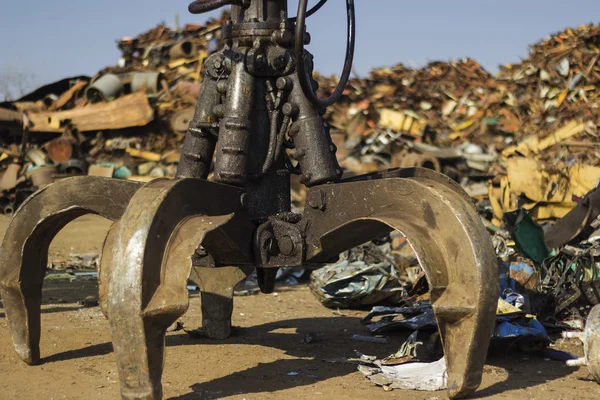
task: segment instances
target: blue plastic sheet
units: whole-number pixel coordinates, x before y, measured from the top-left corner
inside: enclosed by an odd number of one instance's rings
[[[548,334],[540,322],[535,319],[523,318],[516,319],[508,317],[497,316],[496,321],[496,326],[494,332],[493,338],[503,339],[508,338],[514,338],[528,336],[533,336],[543,338],[548,338]]]

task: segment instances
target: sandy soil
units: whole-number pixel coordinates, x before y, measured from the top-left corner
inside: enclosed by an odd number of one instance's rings
[[[368,334],[360,322],[363,311],[345,311],[343,317],[321,306],[305,286],[279,287],[276,294],[237,298],[233,318],[236,328],[232,337],[222,341],[190,338],[184,331],[168,332],[166,361],[163,381],[166,399],[190,399],[429,399],[446,398],[443,392],[429,393],[394,390],[388,392],[372,384],[357,371],[355,365],[329,361],[354,356],[354,350],[382,357],[395,352],[406,338],[405,334],[392,335],[390,344],[378,345],[349,340],[354,333]],[[42,320],[42,365],[31,367],[21,362],[13,351],[3,307],[0,302],[0,399],[115,399],[119,397],[118,377],[111,346],[109,327],[98,307],[88,308],[78,305],[78,301],[97,293],[96,280],[79,278],[74,281],[50,281],[45,284]],[[600,399],[600,385],[588,379],[586,368],[568,368],[558,361],[552,361],[500,347],[490,353],[484,372],[483,384],[475,397],[490,399]],[[50,262],[64,260],[71,254],[85,254],[98,252],[109,223],[98,217],[84,217],[67,226],[54,241],[50,250]],[[197,294],[191,294],[189,310],[182,319],[186,328],[193,329],[200,325],[200,302]],[[554,348],[582,355],[582,347],[575,341],[557,340]],[[318,340],[303,345],[300,340],[309,332],[319,333]],[[8,220],[1,219],[0,232],[4,231]]]

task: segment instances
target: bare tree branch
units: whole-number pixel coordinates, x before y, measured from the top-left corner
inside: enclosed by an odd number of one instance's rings
[[[0,101],[9,101],[18,99],[32,89],[35,84],[34,74],[24,69],[18,69],[13,66],[6,66],[0,70]]]

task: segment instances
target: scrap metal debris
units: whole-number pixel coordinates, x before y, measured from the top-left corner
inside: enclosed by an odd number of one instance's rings
[[[390,341],[389,337],[377,337],[369,336],[354,334],[351,338],[351,340],[359,341],[363,342],[374,343],[385,344],[390,342]]]
[[[398,389],[429,391],[445,390],[447,383],[447,373],[445,359],[443,358],[431,363],[427,363],[417,362],[416,348],[423,343],[417,341],[418,330],[411,334],[407,340],[401,347],[399,351],[381,360],[373,356],[367,356],[358,352],[359,358],[355,360],[359,363],[358,370],[366,376],[369,380],[377,385],[382,386],[387,390]]]
[[[416,340],[419,332],[418,330],[414,331],[402,345],[398,352],[391,355],[387,357],[382,360],[382,364],[387,365],[395,365],[404,363],[410,360],[417,360],[417,351],[418,347],[423,345],[423,343]]]
[[[406,290],[400,282],[400,278],[394,266],[394,260],[391,254],[391,242],[378,245],[372,242],[366,245],[349,250],[342,255],[339,262],[322,268],[313,272],[311,276],[311,289],[317,298],[326,306],[332,308],[349,308],[375,304],[385,300],[394,302],[393,298],[402,298],[407,296]]]
[[[435,362],[429,363],[410,363],[393,366],[382,365],[379,360],[374,361],[372,366],[363,365],[359,366],[359,371],[363,373],[370,381],[388,390],[395,389],[415,390],[424,391],[436,391],[446,389],[447,381],[447,373],[445,360],[443,358]]]
[[[218,19],[211,19],[203,25],[188,24],[183,27],[170,28],[163,24],[135,37],[123,37],[117,43],[122,54],[116,66],[106,67],[93,77],[80,76],[67,78],[41,87],[17,100],[0,103],[0,191],[0,213],[11,214],[35,190],[61,178],[76,175],[95,175],[140,180],[174,176],[180,155],[180,149],[198,98],[205,58],[217,49],[221,42],[221,26],[229,17],[228,10]]]
[[[437,330],[437,325],[430,302],[422,301],[413,306],[395,307],[376,306],[361,321],[368,329],[374,335],[401,330]],[[521,346],[519,342],[527,343],[533,349],[532,342],[541,349],[549,344],[549,339],[545,329],[532,315],[528,315],[520,309],[500,297],[497,311],[496,324],[491,339],[501,340],[506,339],[516,339],[512,342]]]
[[[377,306],[372,309],[370,313],[361,320],[362,323],[367,325],[367,327],[372,334],[379,334],[401,329],[412,330],[419,330],[428,328],[436,329],[437,325],[430,302],[422,302],[417,305],[404,307],[393,307]]]
[[[578,235],[578,239],[558,249],[549,249],[546,244],[548,237],[556,238],[551,228],[544,232],[541,227],[530,218],[526,211],[521,210],[507,215],[507,222],[516,252],[511,256],[502,258],[501,267],[504,275],[500,282],[509,289],[522,295],[523,309],[530,313],[535,314],[545,326],[582,329],[587,315],[592,307],[600,302],[599,290],[600,286],[600,265],[596,258],[600,251],[600,243],[595,239],[593,230],[583,226],[585,233]],[[576,214],[570,214],[559,221],[562,225],[569,224],[568,219],[572,217],[576,218]]]

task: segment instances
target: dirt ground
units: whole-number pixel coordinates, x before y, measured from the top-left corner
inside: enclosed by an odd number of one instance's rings
[[[320,305],[305,286],[278,287],[275,294],[236,298],[233,321],[236,328],[232,337],[222,341],[190,338],[184,331],[168,332],[166,361],[163,379],[165,397],[169,399],[386,399],[446,399],[444,392],[386,391],[372,384],[356,370],[356,365],[339,362],[341,358],[354,356],[354,350],[382,357],[396,352],[407,334],[392,335],[390,344],[361,343],[349,339],[354,334],[368,334],[360,319],[366,313],[361,311],[344,311],[342,316]],[[0,301],[0,399],[115,399],[119,397],[118,377],[111,346],[109,327],[98,307],[85,308],[77,302],[97,292],[96,280],[88,278],[78,278],[74,281],[48,281],[44,287],[44,303],[42,313],[42,365],[30,367],[21,362],[13,351],[3,307]],[[600,385],[589,380],[586,368],[568,368],[560,362],[548,360],[502,347],[490,352],[481,387],[474,397],[490,399],[600,399]],[[110,223],[100,218],[87,216],[73,222],[62,231],[52,244],[50,251],[50,262],[63,260],[71,254],[85,254],[98,252]],[[189,310],[182,319],[186,329],[198,328],[201,320],[199,295],[191,294]],[[582,348],[577,341],[556,340],[554,348],[582,355]],[[318,340],[305,345],[300,342],[306,333],[319,333]],[[4,232],[8,220],[0,218],[0,234]]]

